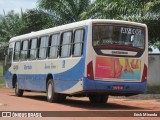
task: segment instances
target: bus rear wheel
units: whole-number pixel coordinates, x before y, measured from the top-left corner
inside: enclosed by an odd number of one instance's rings
[[[55,94],[54,88],[54,84],[52,79],[50,79],[47,84],[47,98],[48,102],[52,102],[50,103],[55,102],[64,102],[66,98],[66,96],[62,94],[56,93]]]
[[[108,99],[108,95],[102,94],[91,94],[90,96],[89,94],[89,99],[91,103],[106,103]]]
[[[19,97],[22,97],[23,95],[24,90],[19,89],[18,85],[18,81],[16,81],[15,86],[15,95]]]

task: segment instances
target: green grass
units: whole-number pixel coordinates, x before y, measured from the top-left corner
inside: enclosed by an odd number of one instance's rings
[[[4,87],[5,85],[5,78],[0,76],[0,87]]]
[[[4,87],[5,85],[5,80],[3,76],[3,67],[4,66],[0,65],[0,87]]]
[[[0,65],[0,76],[3,76],[3,66]]]
[[[155,94],[160,94],[160,85],[149,85],[147,88],[147,89],[146,93]]]

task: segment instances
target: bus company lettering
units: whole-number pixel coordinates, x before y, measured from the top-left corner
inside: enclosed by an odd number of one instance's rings
[[[118,51],[112,51],[112,54],[128,54],[128,52]]]
[[[121,27],[121,33],[128,34],[142,35],[141,34],[141,30],[140,29],[128,28]]]
[[[48,65],[47,66],[46,62],[44,68],[47,69],[55,69],[56,67],[56,66],[52,64],[52,63]]]
[[[32,66],[30,65],[24,65],[24,70],[28,70],[32,69]]]

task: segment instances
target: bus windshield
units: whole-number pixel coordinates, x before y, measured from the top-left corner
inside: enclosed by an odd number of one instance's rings
[[[144,49],[145,43],[145,29],[142,27],[134,26],[120,25],[102,24],[94,24],[93,27],[93,45],[94,47],[107,46],[121,45],[125,46],[134,47],[142,49]]]

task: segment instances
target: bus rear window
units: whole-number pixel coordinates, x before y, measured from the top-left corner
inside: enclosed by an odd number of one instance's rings
[[[134,47],[142,49],[144,49],[145,43],[145,29],[141,27],[133,26],[119,25],[115,25],[99,24],[95,24],[97,25],[93,25],[93,45],[94,47],[107,46],[121,45],[126,46]]]

